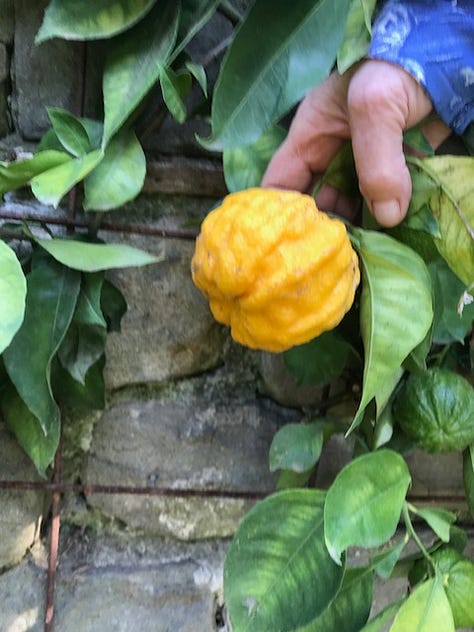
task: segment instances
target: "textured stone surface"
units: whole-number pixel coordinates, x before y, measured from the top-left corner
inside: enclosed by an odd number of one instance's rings
[[[126,242],[163,256],[163,261],[155,265],[139,268],[122,269],[110,275],[124,295],[129,308],[123,319],[121,333],[110,334],[107,345],[106,381],[109,388],[115,388],[130,384],[161,382],[169,379],[197,373],[217,365],[220,361],[225,334],[222,328],[212,318],[207,302],[193,284],[190,272],[190,263],[194,243],[175,240],[127,236]]]
[[[14,15],[14,0],[0,0],[0,42],[7,44],[11,44],[14,36],[14,26],[15,22]]]
[[[279,407],[267,399],[255,397],[255,377],[252,372],[234,371],[226,367],[205,376],[181,382],[174,387],[155,392],[148,390],[136,394],[124,392],[112,403],[96,427],[85,471],[86,483],[187,488],[194,489],[267,492],[274,489],[275,477],[268,471],[268,450],[275,432],[281,424],[299,419],[299,413]],[[91,505],[133,527],[149,532],[189,539],[230,535],[249,506],[248,502],[230,499],[172,498],[92,494],[87,499]]]
[[[22,558],[38,537],[43,508],[44,494],[35,491],[13,490],[0,490],[0,568],[15,564]],[[15,480],[39,481],[38,476],[32,464],[2,423],[0,423],[0,478],[5,481]]]
[[[60,558],[60,569],[57,581],[56,617],[55,630],[71,632],[128,632],[133,629],[145,632],[210,632],[216,629],[216,613],[222,598],[222,568],[225,546],[221,543],[181,545],[163,540],[135,540],[131,538],[121,539],[70,532],[63,534],[63,541],[67,542]]]
[[[22,135],[28,139],[38,139],[50,125],[45,106],[55,106],[73,110],[77,99],[78,79],[81,66],[80,44],[57,39],[49,40],[39,45],[34,46],[34,38],[40,26],[44,10],[49,0],[39,0],[33,3],[28,0],[15,0],[15,51],[13,59],[13,92],[12,107],[15,124]]]

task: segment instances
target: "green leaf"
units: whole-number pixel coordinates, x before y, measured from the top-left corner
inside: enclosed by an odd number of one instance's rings
[[[474,303],[465,306],[462,315],[458,313],[458,303],[465,289],[464,285],[451,270],[442,258],[429,263],[428,268],[431,276],[434,299],[434,318],[433,341],[437,344],[447,344],[457,341],[463,343],[466,336],[472,328],[474,317]]]
[[[142,189],[146,173],[146,159],[142,148],[134,132],[130,129],[122,129],[114,137],[106,148],[103,159],[86,178],[84,184],[85,195],[84,200],[84,210],[89,211],[107,211],[118,207],[135,198]]]
[[[202,65],[190,61],[186,61],[185,66],[188,71],[196,80],[201,88],[201,89],[206,97],[208,96],[207,89],[207,78],[205,69]]]
[[[454,622],[456,628],[467,628],[471,629],[474,624],[474,563],[463,555],[454,549],[445,547],[433,553],[433,559],[437,569],[442,578],[445,591],[452,610]]]
[[[96,0],[92,2],[77,2],[77,0],[51,0],[45,12],[43,22],[34,41],[38,43],[56,37],[71,40],[82,40],[107,38],[124,31],[143,18],[157,0],[135,0],[131,2],[127,0]]]
[[[374,574],[372,570],[367,568],[348,568],[345,572],[342,585],[336,596],[323,613],[308,625],[298,628],[296,632],[328,632],[333,631],[358,632],[368,619],[372,603],[373,594]]]
[[[350,197],[357,197],[359,194],[359,188],[352,147],[351,143],[347,140],[337,152],[331,161],[318,184],[318,189],[322,184],[327,184]]]
[[[107,328],[109,332],[120,332],[121,326],[121,320],[127,310],[127,304],[123,295],[118,288],[105,278],[104,280],[101,295],[101,309],[107,324]]]
[[[305,487],[314,469],[311,469],[304,472],[295,472],[291,470],[281,470],[277,481],[276,488],[278,490],[282,490]]]
[[[327,492],[324,516],[325,540],[331,557],[340,564],[341,553],[349,546],[375,547],[383,544],[395,533],[411,477],[405,462],[401,456],[393,451],[384,449],[356,458],[342,469]]]
[[[162,258],[150,254],[142,250],[123,244],[105,244],[89,243],[68,239],[50,239],[38,238],[34,240],[55,259],[69,268],[86,272],[95,272],[115,268],[141,266],[159,262]]]
[[[268,630],[290,631],[309,622],[325,609],[338,592],[343,576],[343,568],[335,564],[329,556],[324,543],[323,530],[323,516],[324,494],[317,490],[300,490],[279,491],[255,505],[243,520],[230,547],[224,566],[224,593],[233,629],[241,631]],[[314,578],[318,578],[317,586]]]
[[[45,432],[38,420],[31,412],[16,391],[12,384],[10,382],[3,384],[0,390],[0,408],[7,427],[15,436],[19,444],[33,462],[39,474],[46,479],[46,470],[53,460],[59,444],[60,432],[59,418],[55,416]]]
[[[277,125],[273,125],[261,135],[259,139],[252,144],[240,147],[224,149],[223,156],[223,165],[226,184],[229,191],[233,192],[259,186],[267,166],[275,152],[283,141],[287,132],[283,127]]]
[[[45,257],[27,276],[27,290],[25,316],[21,327],[3,355],[6,370],[18,393],[31,412],[38,420],[43,432],[48,437],[59,423],[59,410],[52,393],[50,381],[51,363],[67,331],[74,312],[80,285],[80,275],[75,271],[66,268]]]
[[[183,123],[186,119],[186,108],[184,100],[188,94],[191,87],[191,80],[189,74],[185,73],[175,73],[171,68],[163,67],[160,76],[161,87],[164,101],[172,117],[179,123]]]
[[[102,410],[105,406],[105,386],[104,382],[103,371],[105,364],[105,357],[103,354],[99,359],[87,372],[85,376],[84,385],[74,379],[58,362],[54,363],[52,371],[52,381],[53,391],[57,400],[64,406],[75,412],[88,412],[92,410]]]
[[[326,384],[339,377],[345,366],[351,349],[350,345],[331,331],[322,334],[308,343],[294,347],[285,352],[283,356],[285,365],[298,384]]]
[[[399,610],[390,629],[390,632],[454,632],[455,629],[450,605],[443,587],[441,578],[437,576],[420,585],[414,590]]]
[[[0,354],[9,345],[13,337],[21,326],[23,320],[25,308],[26,286],[26,281],[21,266],[15,253],[7,244],[0,240],[0,267],[1,271],[0,280]]]
[[[47,111],[57,138],[61,144],[68,152],[77,157],[85,155],[92,149],[89,137],[86,130],[81,121],[65,110],[61,108],[48,107]]]
[[[443,542],[449,542],[451,526],[456,520],[456,516],[454,513],[444,510],[435,508],[423,507],[414,507],[413,505],[409,505],[410,510],[423,519]]]
[[[467,504],[471,514],[474,518],[474,442],[463,451],[463,480]]]
[[[345,28],[344,38],[337,54],[337,65],[339,73],[342,74],[351,66],[365,56],[369,46],[371,38],[371,17],[375,8],[376,0],[352,0],[350,6],[346,21]]]
[[[220,0],[181,0],[181,12],[177,40],[177,45],[173,53],[173,60],[180,54],[195,35],[211,19],[220,3]]]
[[[395,545],[394,546],[375,555],[371,559],[371,568],[373,568],[379,577],[383,579],[388,579],[392,573],[394,568],[398,561],[408,541],[409,537],[407,536]]]
[[[314,466],[317,462],[320,456],[323,444],[323,424],[318,422],[308,423],[309,424],[295,423],[287,424],[278,430],[271,444],[269,454],[269,463],[270,471],[274,471],[278,469],[290,470],[298,473],[302,473]]]
[[[387,630],[386,625],[392,620],[400,606],[406,598],[401,598],[391,603],[378,614],[370,621],[364,626],[360,630],[360,632],[381,632]]]
[[[104,110],[104,132],[103,145],[105,146],[141,102],[152,87],[159,79],[162,69],[166,64],[176,39],[179,17],[180,4],[172,0],[159,0],[147,17],[131,30],[110,42],[103,78]]]
[[[474,171],[474,158],[465,156],[456,156],[444,155],[424,159],[418,163],[438,186],[438,191],[430,198],[430,206],[438,223],[441,237],[435,240],[436,246],[455,274],[468,286],[474,281],[474,187],[472,175]]]
[[[425,337],[432,323],[433,313],[430,276],[424,262],[412,249],[381,233],[358,229],[359,243],[359,254],[362,261],[361,330],[365,352],[365,359],[362,396],[359,408],[350,430],[354,429],[361,421],[364,409],[377,393],[379,389],[400,367],[406,357]]]
[[[81,288],[73,318],[67,333],[58,351],[58,357],[62,365],[76,381],[84,385],[86,375],[92,365],[103,355],[107,336],[107,326],[101,310],[101,295],[103,280],[103,272],[83,274]]]
[[[31,179],[38,175],[71,160],[70,156],[63,151],[47,150],[38,153],[30,159],[10,163],[0,162],[0,195],[23,186],[27,184]]]
[[[103,152],[100,150],[95,150],[86,155],[72,159],[48,170],[34,177],[31,182],[32,191],[36,198],[42,203],[56,207],[67,192],[76,184],[89,174],[99,163],[103,157]]]
[[[222,64],[215,88],[212,109],[212,136],[203,143],[214,148],[223,147],[227,148],[250,144],[302,98],[306,92],[329,74],[335,60],[336,52],[342,39],[344,27],[344,18],[349,6],[348,0],[342,0],[336,4],[331,0],[300,0],[290,3],[286,0],[273,1],[270,11],[266,2],[257,0],[251,7],[245,20],[238,30]],[[263,24],[265,31],[264,37],[262,32]]]

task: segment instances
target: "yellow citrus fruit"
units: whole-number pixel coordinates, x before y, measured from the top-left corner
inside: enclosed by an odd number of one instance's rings
[[[258,188],[253,188],[225,196],[221,205],[209,213],[202,225],[192,261],[192,274],[195,284],[209,299],[211,310],[216,320],[230,326],[231,334],[236,341],[251,348],[278,352],[303,343],[336,326],[351,306],[360,277],[357,255],[352,247],[344,224],[317,209],[313,198],[298,192]]]

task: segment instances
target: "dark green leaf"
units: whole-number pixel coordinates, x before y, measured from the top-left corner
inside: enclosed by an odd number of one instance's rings
[[[48,425],[46,433],[37,418],[32,414],[11,383],[9,382],[0,388],[0,408],[6,425],[15,436],[18,442],[33,462],[41,476],[46,477],[46,470],[53,460],[59,443],[60,431],[60,421],[56,415]]]
[[[270,471],[274,471],[278,469],[291,470],[298,473],[302,473],[308,470],[316,464],[320,456],[323,444],[323,424],[316,422],[306,424],[296,423],[288,424],[279,429],[272,441],[269,453],[269,463]]]
[[[65,370],[61,366],[58,362],[54,363],[52,373],[52,381],[53,391],[57,400],[64,406],[75,412],[88,412],[92,410],[100,410],[104,408],[105,404],[105,386],[104,382],[103,371],[105,364],[105,356],[101,356],[97,362],[89,369],[86,375],[84,384],[82,384],[72,378],[70,374]]]
[[[30,159],[10,163],[0,162],[0,195],[23,186],[27,184],[31,179],[38,175],[62,164],[70,161],[71,157],[64,151],[46,150],[38,153]]]
[[[121,320],[127,310],[127,304],[120,290],[109,281],[106,278],[102,286],[101,299],[101,309],[107,323],[107,329],[111,332],[120,332],[121,326]]]
[[[463,451],[463,480],[466,498],[467,503],[471,514],[474,518],[474,442]]]
[[[348,568],[345,572],[343,582],[339,591],[336,596],[323,613],[308,625],[298,628],[296,632],[327,632],[332,631],[359,632],[361,627],[367,622],[371,608],[373,595],[374,573],[370,568]]]
[[[417,125],[404,132],[403,137],[404,144],[414,150],[425,155],[430,156],[434,155],[434,151],[432,147],[424,135],[420,125]],[[417,188],[415,185],[415,189]]]
[[[187,61],[185,66],[189,73],[195,78],[202,90],[205,96],[207,97],[207,81],[206,72],[203,66],[199,64],[189,61]]]
[[[326,543],[331,556],[336,562],[340,563],[341,553],[350,546],[372,547],[382,545],[392,537],[396,529],[411,478],[405,462],[400,455],[392,451],[383,449],[356,458],[342,469],[328,491],[324,512],[324,526]]]
[[[146,173],[146,159],[142,148],[134,132],[129,129],[124,129],[117,133],[106,148],[103,159],[86,178],[84,184],[85,195],[83,204],[86,211],[107,211],[118,207],[135,198],[142,189]]]
[[[305,625],[325,609],[337,593],[343,576],[343,568],[335,564],[329,556],[324,543],[323,526],[324,494],[318,490],[300,490],[280,491],[254,506],[241,523],[229,550],[224,568],[224,592],[233,629],[241,631],[266,630],[292,631],[298,626]],[[315,582],[318,577],[317,588]]]
[[[428,268],[431,276],[434,298],[434,320],[433,341],[438,344],[448,344],[454,341],[463,342],[467,334],[472,328],[474,316],[474,303],[465,307],[462,314],[458,313],[458,304],[465,288],[463,284],[447,265],[442,258],[429,263]]]
[[[454,632],[455,629],[450,605],[446,595],[441,577],[438,574],[436,577],[428,580],[415,588],[408,598],[403,604],[398,612],[390,629],[391,632],[406,632],[410,631],[425,632],[429,632],[437,630],[445,632]]]
[[[191,87],[191,80],[189,74],[180,73],[176,73],[170,68],[163,67],[160,76],[160,82],[164,101],[172,117],[179,123],[183,123],[186,119],[186,107],[184,101],[188,94]]]
[[[261,183],[264,173],[270,160],[277,149],[286,136],[286,130],[278,125],[274,125],[264,132],[258,140],[249,145],[240,147],[225,149],[223,153],[223,160],[224,174],[227,187],[230,192],[233,192],[253,187],[258,187]]]
[[[151,8],[156,0],[135,0],[131,2],[127,0],[97,0],[93,2],[79,2],[75,0],[51,0],[45,12],[43,22],[36,37],[36,43],[52,38],[57,37],[70,40],[99,39],[110,37],[129,28],[143,17]]]
[[[18,330],[22,323],[25,309],[26,285],[26,281],[21,266],[17,257],[13,250],[6,244],[0,240],[0,267],[1,271],[0,280],[0,354],[9,345],[13,337]]]
[[[371,35],[371,18],[376,4],[376,0],[352,0],[350,6],[348,15],[346,21],[344,37],[343,41],[337,53],[337,65],[339,73],[342,74],[351,66],[365,56],[370,43]]]
[[[358,230],[359,242],[359,254],[362,260],[361,329],[365,352],[365,359],[362,396],[358,411],[354,419],[351,430],[360,423],[364,409],[374,396],[377,399],[380,387],[398,370],[407,356],[425,337],[431,326],[433,315],[430,275],[422,259],[411,249],[382,233],[363,230]]]
[[[349,344],[337,336],[334,332],[330,331],[322,334],[308,343],[290,349],[284,353],[284,363],[298,384],[312,384],[319,385],[328,383],[339,377],[345,366],[351,349]]]
[[[346,142],[336,154],[332,160],[320,181],[319,185],[327,184],[350,197],[357,197],[359,194],[359,188],[358,181],[352,149],[351,142]]]
[[[49,117],[53,126],[54,133],[61,144],[68,152],[77,157],[85,155],[92,150],[90,140],[86,130],[82,124],[81,121],[65,110],[61,108],[48,107],[47,109]]]
[[[210,19],[214,14],[221,0],[181,0],[181,13],[176,48],[172,55],[174,59],[181,53],[190,41],[196,34]]]
[[[90,243],[68,239],[49,239],[37,238],[35,241],[54,258],[65,266],[85,272],[95,272],[108,269],[126,267],[141,266],[159,262],[161,258],[150,254],[142,250],[123,244],[104,244]]]
[[[212,107],[212,136],[205,144],[215,147],[233,147],[250,144],[302,98],[305,93],[329,74],[335,60],[336,53],[343,36],[345,18],[349,5],[348,0],[342,0],[336,4],[331,0],[300,0],[290,3],[286,0],[273,1],[270,11],[267,2],[257,0],[251,7],[244,22],[239,29],[222,65],[216,85]]]
[[[27,291],[25,315],[22,325],[8,348],[4,351],[4,361],[6,370],[18,393],[31,412],[38,420],[44,434],[49,437],[59,423],[59,410],[52,394],[50,380],[51,362],[65,335],[73,316],[80,285],[80,274],[45,258],[40,265],[36,266],[27,277]]]
[[[103,152],[100,150],[94,150],[88,154],[77,158],[70,159],[66,162],[41,173],[33,178],[31,182],[32,191],[36,198],[42,203],[56,207],[67,192],[76,184],[88,175],[99,163],[103,157]]]
[[[117,131],[121,127],[159,78],[162,69],[166,64],[176,39],[179,17],[180,4],[172,0],[159,0],[145,19],[132,29],[111,42],[104,72],[103,86],[104,102],[104,133],[103,144],[106,145]]]

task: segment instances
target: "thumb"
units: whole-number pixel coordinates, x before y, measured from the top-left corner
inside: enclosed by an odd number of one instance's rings
[[[425,118],[432,110],[431,102],[423,89],[412,76],[400,67],[378,60],[368,60],[361,65],[352,78],[348,92],[348,106],[354,156],[359,182],[360,189],[372,213],[382,226],[393,226],[401,222],[406,215],[412,191],[411,181],[403,150],[403,132]]]

